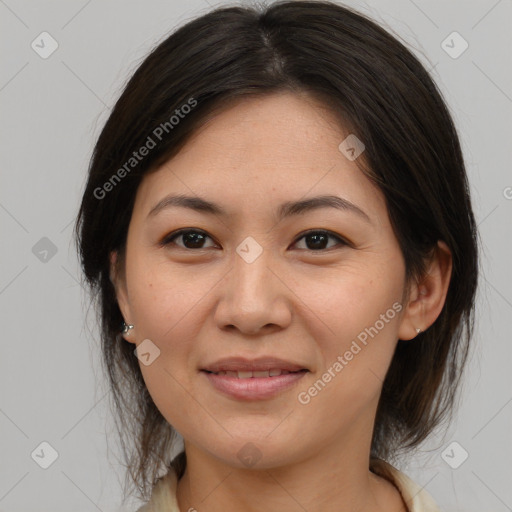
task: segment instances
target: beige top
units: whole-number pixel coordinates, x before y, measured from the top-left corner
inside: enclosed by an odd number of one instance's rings
[[[372,459],[372,469],[376,473],[392,482],[399,490],[408,508],[408,512],[440,512],[440,510],[430,495],[423,489],[406,475],[383,460]],[[153,488],[150,501],[137,510],[137,512],[180,512],[176,498],[177,480],[176,474],[171,467],[167,474],[157,481]]]

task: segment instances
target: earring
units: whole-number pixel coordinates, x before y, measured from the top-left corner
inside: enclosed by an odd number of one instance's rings
[[[420,328],[417,328],[415,329],[417,334],[420,334],[418,333],[422,332]]]
[[[127,325],[124,321],[123,323],[123,327],[122,332],[124,334],[128,334],[130,330],[134,328],[134,325],[128,324]]]

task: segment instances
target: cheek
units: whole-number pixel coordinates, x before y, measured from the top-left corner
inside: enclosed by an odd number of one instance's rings
[[[297,392],[299,417],[307,418],[309,431],[318,431],[328,435],[336,436],[344,429],[357,425],[356,431],[365,432],[371,425],[364,423],[373,419],[374,410],[377,406],[384,379],[395,349],[399,312],[402,306],[397,302],[367,303],[364,312],[359,308],[349,309],[350,301],[346,301],[347,309],[337,315],[338,321],[333,320],[334,329],[338,336],[323,340],[322,353],[322,362],[324,366],[303,386]],[[340,299],[338,304],[345,303]]]
[[[318,328],[316,339],[317,343],[321,343],[324,351],[332,356],[333,350],[336,354],[341,350],[361,333],[377,324],[377,331],[396,331],[397,307],[393,308],[393,304],[399,301],[402,294],[403,284],[397,273],[389,271],[386,276],[370,268],[365,268],[336,270],[330,275],[325,275],[320,279],[310,279],[302,280],[302,285],[297,281],[295,291],[315,315]]]
[[[182,332],[185,325],[188,329],[198,324],[190,321],[208,290],[213,286],[213,277],[210,285],[202,279],[199,283],[195,278],[193,270],[174,267],[165,261],[152,261],[150,257],[133,261],[129,292],[139,335],[152,339],[161,344],[168,343],[168,339],[183,338],[176,333]],[[194,333],[188,330],[189,336]]]
[[[149,365],[140,364],[141,371],[148,390],[156,406],[169,423],[180,432],[189,432],[196,422],[191,425],[190,418],[200,419],[199,424],[203,425],[209,418],[201,416],[206,412],[198,404],[202,403],[201,399],[191,400],[191,379],[195,373],[194,360],[195,340],[199,339],[201,326],[204,322],[204,307],[201,301],[213,284],[195,282],[191,272],[170,271],[170,266],[157,264],[152,267],[146,264],[144,272],[139,272],[137,280],[132,282],[133,301],[137,331],[138,342],[149,338],[159,350],[159,356]]]
[[[302,389],[306,394],[302,402],[307,402],[310,398],[316,400],[318,407],[328,407],[335,403],[346,405],[345,413],[350,409],[356,410],[377,396],[392,358],[397,341],[399,322],[403,306],[400,302],[403,284],[398,271],[381,272],[367,268],[337,274],[338,281],[335,287],[332,280],[323,280],[313,295],[305,286],[300,293],[307,298],[307,304],[315,314],[316,320],[309,325],[313,329],[311,335],[317,344],[321,354],[321,363],[314,388]]]
[[[131,266],[127,268],[133,322],[136,327],[137,344],[150,340],[153,345],[149,345],[157,356],[150,365],[140,364],[141,371],[149,391],[160,410],[165,411],[170,396],[180,396],[181,389],[178,383],[185,383],[191,370],[193,345],[192,341],[198,337],[201,323],[198,318],[201,308],[201,300],[205,294],[205,287],[194,281],[189,272],[180,272],[160,262],[152,262],[147,259],[132,257]],[[187,403],[183,395],[183,403]]]

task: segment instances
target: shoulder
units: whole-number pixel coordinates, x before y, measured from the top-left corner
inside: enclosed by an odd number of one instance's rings
[[[371,459],[370,463],[370,467],[373,472],[389,480],[397,487],[403,498],[410,512],[440,512],[439,508],[433,499],[427,491],[395,467],[383,460],[379,459]]]

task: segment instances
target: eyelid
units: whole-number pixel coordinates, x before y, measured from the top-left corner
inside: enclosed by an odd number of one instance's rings
[[[292,245],[297,244],[301,239],[310,234],[322,234],[337,239],[339,243],[335,246],[327,249],[314,250],[310,249],[302,249],[311,253],[318,253],[327,252],[340,246],[347,246],[354,248],[353,244],[345,238],[329,230],[318,228],[313,228],[303,232],[298,235]],[[201,234],[215,241],[214,238],[205,231],[199,228],[182,228],[166,235],[159,243],[160,246],[164,247],[173,243],[173,241],[181,235],[192,232]],[[189,249],[184,247],[178,246],[181,249],[192,251],[200,251],[208,248]]]

